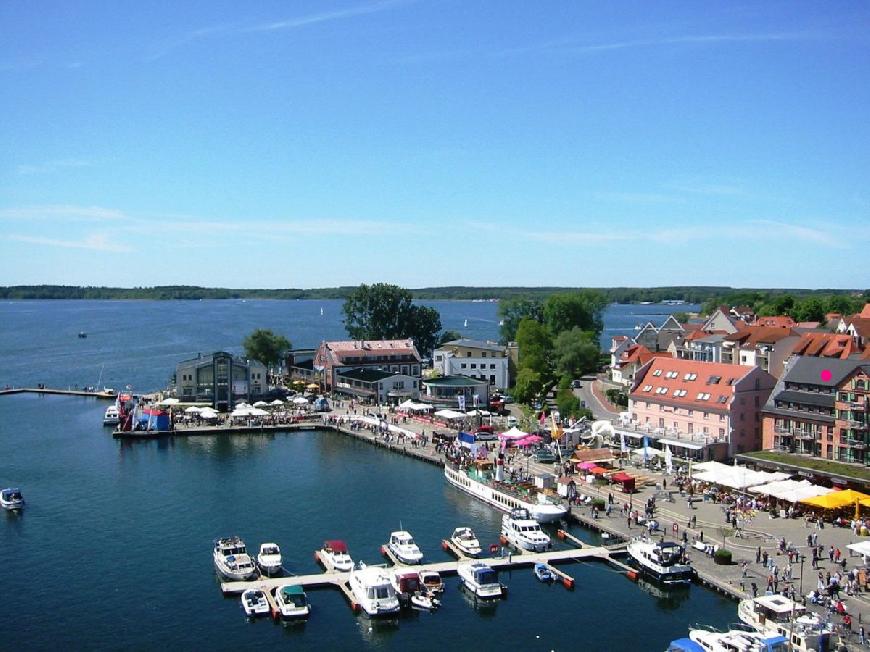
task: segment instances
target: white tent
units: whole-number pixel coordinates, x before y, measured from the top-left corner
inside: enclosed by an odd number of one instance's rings
[[[803,499],[828,494],[834,490],[813,484],[806,480],[797,481],[789,480],[783,480],[759,486],[750,487],[748,491],[774,497],[780,499],[795,503]]]
[[[160,401],[161,406],[162,405],[170,406],[174,405],[177,405],[180,401],[179,399],[175,398],[167,398]]]
[[[248,411],[250,416],[260,417],[269,415],[268,411],[258,408],[253,408]]]
[[[488,416],[491,414],[490,412],[485,410],[476,409],[468,412],[467,413],[468,416]]]
[[[663,457],[664,455],[663,451],[650,447],[646,450],[649,458],[658,457]],[[644,448],[631,449],[631,455],[642,458],[644,457]]]
[[[308,404],[309,400],[301,396],[296,396],[292,401],[293,403],[297,405]]]
[[[502,433],[497,436],[501,439],[517,439],[524,438],[530,434],[520,430],[515,426],[509,430]]]
[[[253,416],[255,408],[249,407],[237,407],[230,415],[231,418],[237,418]]]
[[[271,402],[271,405],[274,406],[279,406],[283,405],[283,401],[281,399],[277,399],[277,398]]]
[[[465,418],[466,414],[462,412],[458,412],[453,410],[448,409],[445,409],[434,412],[434,416],[439,417],[450,420]]]
[[[850,550],[862,555],[866,556],[870,556],[870,541],[862,541],[857,543],[849,544],[845,547]]]
[[[196,406],[190,406],[184,410],[185,413],[189,414],[193,414],[200,413],[202,409]]]
[[[743,466],[720,465],[698,474],[692,475],[695,479],[732,488],[741,489],[787,479],[790,475],[786,473],[754,471]]]
[[[258,408],[260,408],[268,406],[268,403],[263,401],[258,401],[253,404],[253,407]]]
[[[200,410],[200,417],[207,420],[213,420],[218,418],[218,414],[213,408],[207,407]]]
[[[399,409],[413,409],[415,403],[412,399],[408,399],[401,403],[397,406]]]

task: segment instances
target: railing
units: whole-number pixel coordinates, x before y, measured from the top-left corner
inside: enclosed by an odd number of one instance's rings
[[[624,424],[618,420],[613,420],[612,424],[617,435],[620,430],[644,435],[654,439],[672,439],[692,442],[703,445],[724,442],[728,441],[726,436],[713,435],[709,433],[685,433],[668,428],[658,427],[636,423]]]

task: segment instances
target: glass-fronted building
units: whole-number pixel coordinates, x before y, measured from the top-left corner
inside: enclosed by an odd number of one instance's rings
[[[238,400],[252,401],[268,392],[267,369],[261,362],[238,357],[226,352],[216,352],[208,355],[201,354],[196,358],[179,362],[176,367],[175,382],[177,397],[184,402],[210,402],[216,410],[223,411],[231,409]]]

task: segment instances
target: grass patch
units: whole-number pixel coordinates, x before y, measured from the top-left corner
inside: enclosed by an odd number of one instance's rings
[[[772,451],[759,451],[755,452],[742,454],[744,457],[785,464],[805,469],[823,472],[828,474],[870,482],[870,468],[862,466],[842,463],[829,460],[825,460]]]

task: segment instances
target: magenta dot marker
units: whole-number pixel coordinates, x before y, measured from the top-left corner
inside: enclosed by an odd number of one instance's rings
[[[825,382],[830,382],[830,381],[832,377],[832,373],[830,370],[826,369],[821,371],[820,376],[822,381]]]

